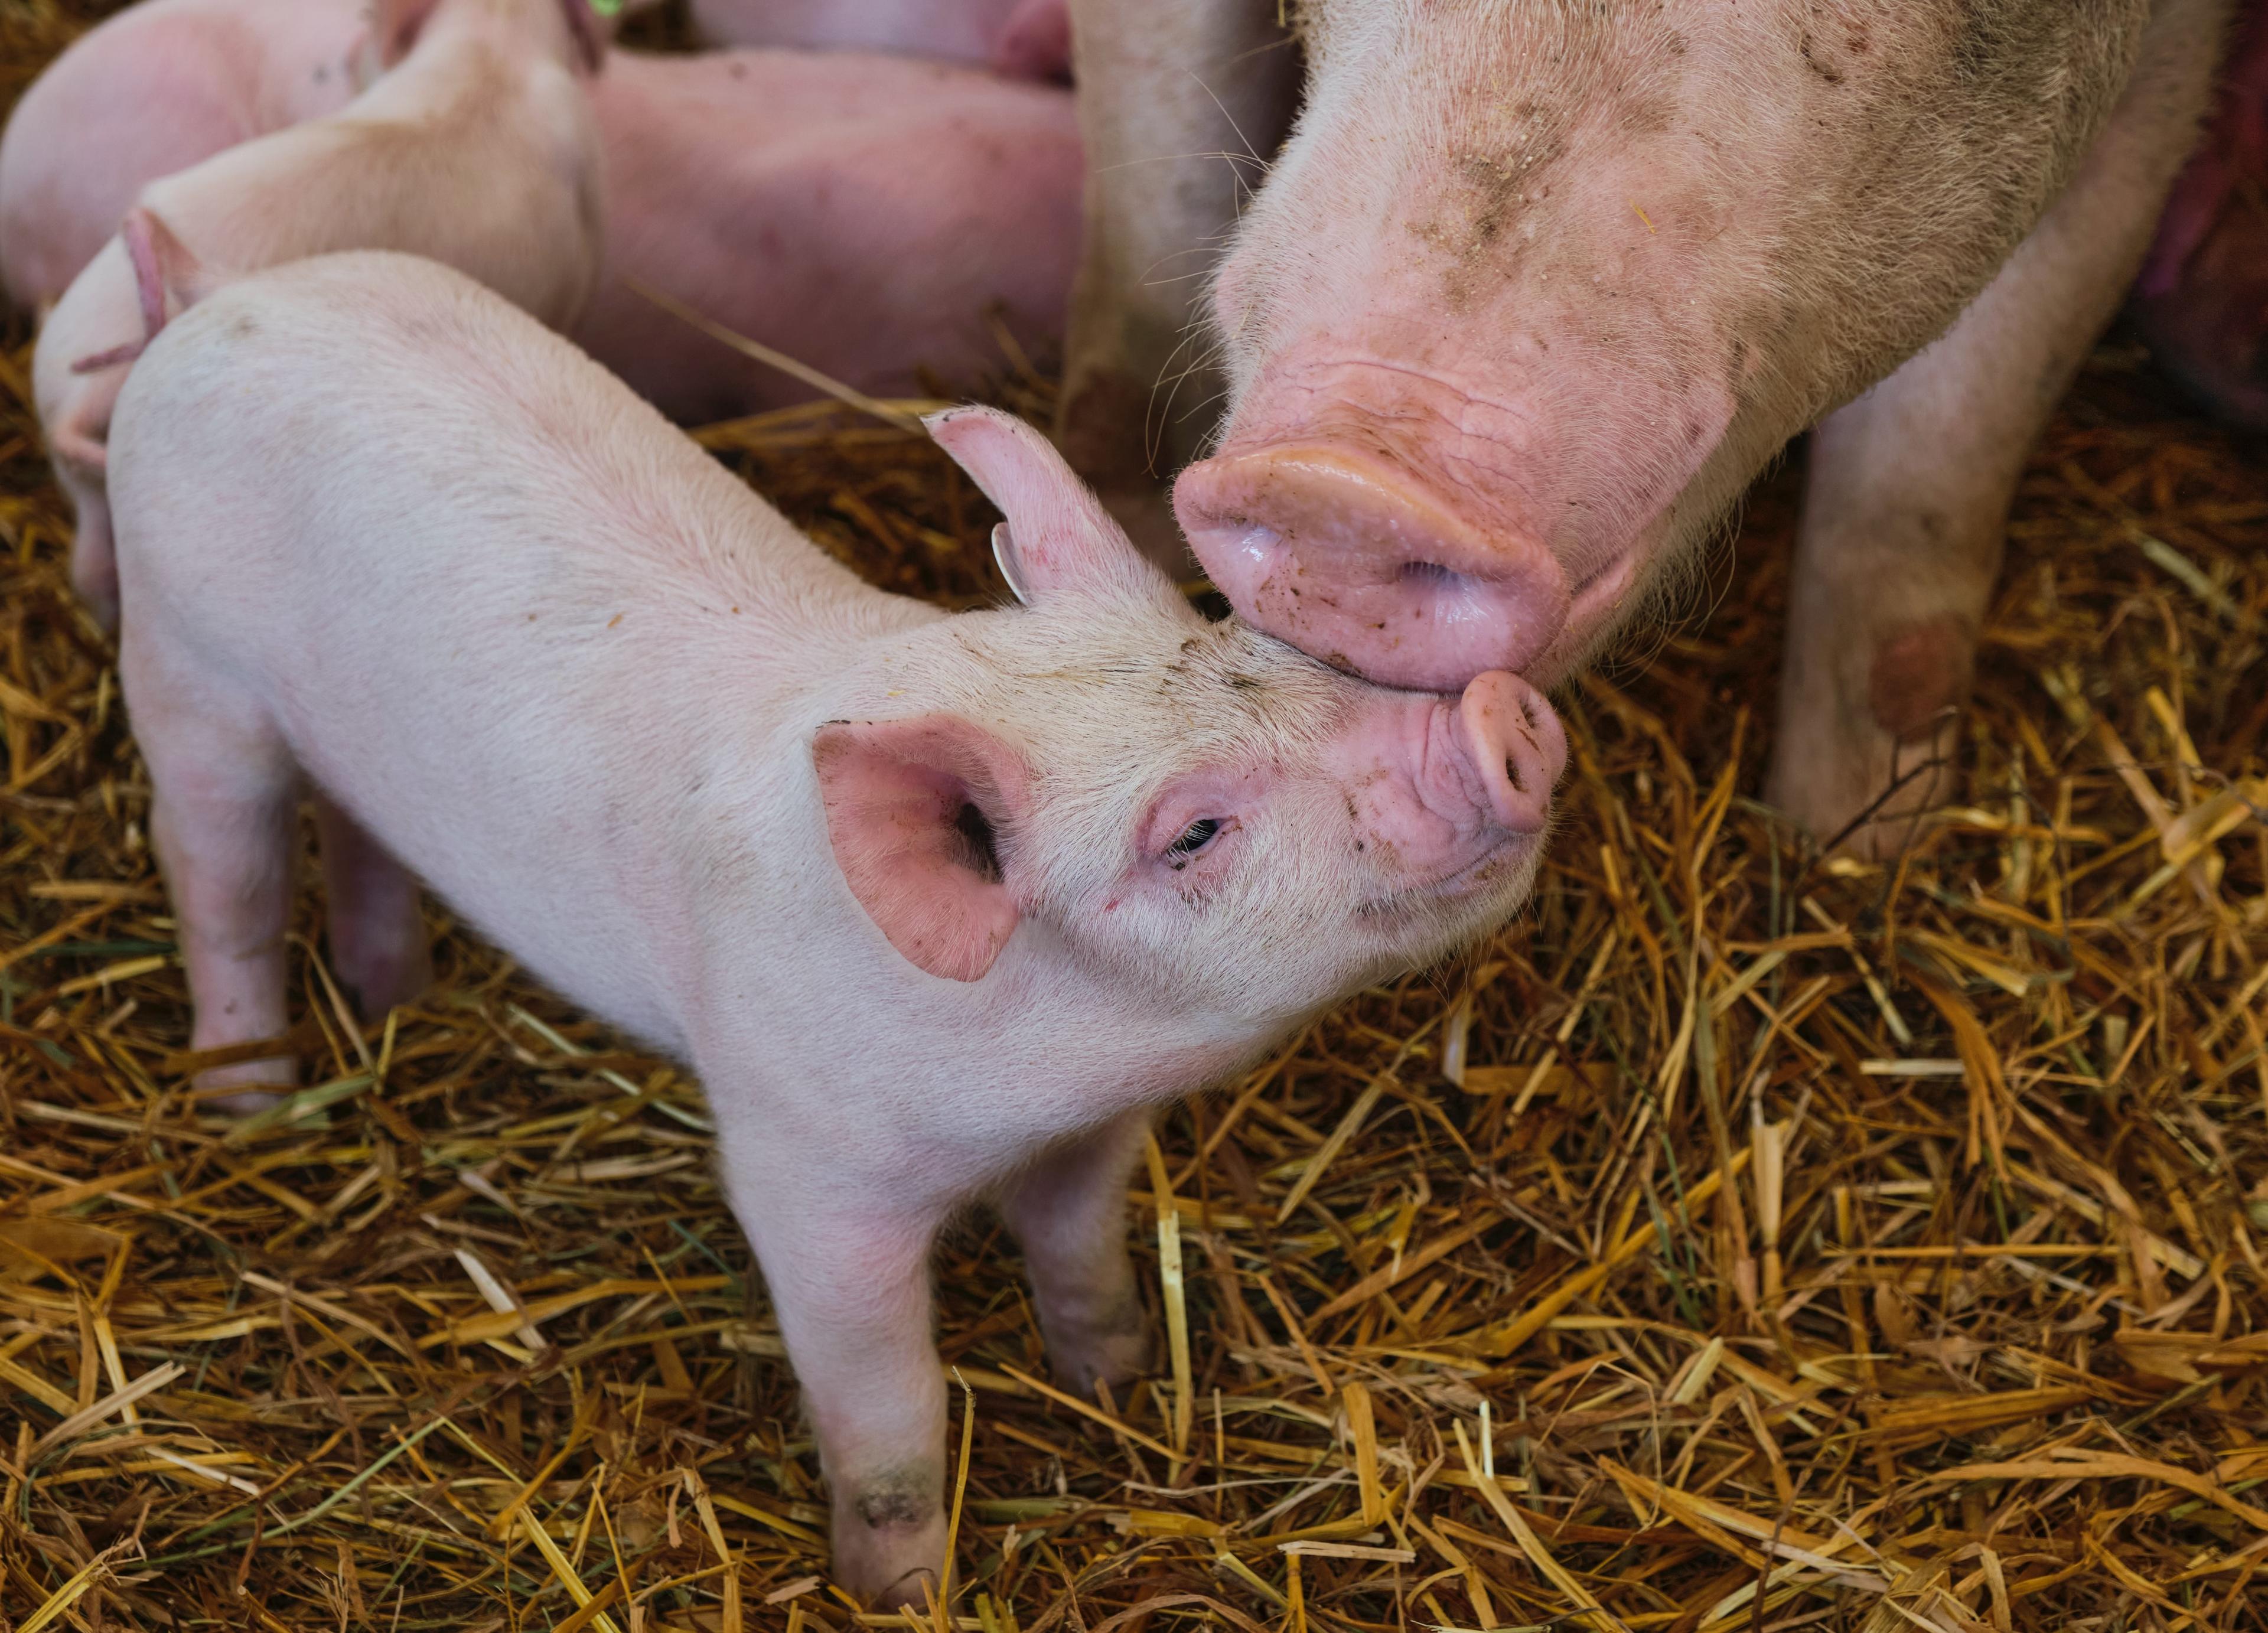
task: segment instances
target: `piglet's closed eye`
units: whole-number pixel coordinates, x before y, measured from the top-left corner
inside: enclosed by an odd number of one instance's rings
[[[813,754],[835,857],[854,896],[895,950],[920,969],[943,978],[974,982],[988,972],[1017,925],[1019,911],[1001,869],[1000,838],[1020,824],[1028,811],[1028,774],[1017,753],[983,728],[953,715],[932,715],[892,723],[829,723],[814,738]]]

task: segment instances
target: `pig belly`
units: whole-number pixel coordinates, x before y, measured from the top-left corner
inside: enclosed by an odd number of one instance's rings
[[[2176,187],[2132,302],[2133,317],[2158,362],[2219,418],[2248,430],[2268,430],[2268,4],[2251,0],[2233,44],[2213,122]]]
[[[1008,366],[994,320],[1025,349],[1046,349],[1059,334],[1079,246],[1082,162],[1071,93],[952,68],[863,56],[744,51],[702,60],[617,58],[593,92],[607,144],[611,217],[600,290],[574,337],[680,423],[696,423],[782,407],[818,394],[803,381],[747,358],[654,305],[636,286],[653,288],[735,332],[872,395],[921,392],[924,371],[939,383],[968,382]]]

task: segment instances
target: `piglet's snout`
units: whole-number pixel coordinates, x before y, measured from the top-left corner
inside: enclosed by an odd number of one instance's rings
[[[1548,825],[1553,791],[1565,766],[1566,745],[1563,728],[1550,702],[1539,689],[1515,674],[1494,670],[1470,681],[1457,708],[1458,733],[1496,823],[1519,835],[1538,834]]]

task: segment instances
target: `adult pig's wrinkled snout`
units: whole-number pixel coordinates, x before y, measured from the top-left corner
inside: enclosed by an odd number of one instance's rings
[[[1543,541],[1517,532],[1484,533],[1407,473],[1346,446],[1317,442],[1280,444],[1216,456],[1187,469],[1175,487],[1175,507],[1188,540],[1219,590],[1254,624],[1329,662],[1388,685],[1452,691],[1487,671],[1527,669],[1554,643],[1566,622],[1570,596],[1564,570]]]

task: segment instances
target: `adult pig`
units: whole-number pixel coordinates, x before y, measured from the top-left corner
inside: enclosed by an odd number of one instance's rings
[[[655,305],[637,286],[656,290],[730,328],[870,394],[899,396],[920,390],[917,367],[945,380],[969,380],[1003,361],[992,317],[1027,347],[1057,341],[1079,249],[1083,166],[1071,93],[1057,86],[1005,82],[979,70],[858,53],[745,50],[677,57],[615,52],[591,92],[606,140],[609,216],[601,283],[574,337],[681,424],[703,423],[806,400],[811,388],[731,349]]]
[[[1021,77],[1062,78],[1070,69],[1070,20],[1066,0],[693,0],[691,10],[696,30],[707,43],[713,45],[787,47],[883,52],[988,66],[1005,74]]]
[[[125,225],[79,274],[42,326],[34,356],[34,392],[58,477],[77,510],[72,582],[99,622],[115,624],[116,587],[104,492],[106,430],[112,405],[142,343],[166,321],[168,289],[195,294],[231,276],[339,248],[380,246],[413,251],[466,268],[555,326],[572,321],[593,287],[600,254],[600,143],[584,88],[602,49],[583,0],[381,0],[373,11],[374,48],[388,70],[341,112],[241,144],[144,188]]]
[[[1818,832],[1834,834],[1933,747],[1964,693],[2014,486],[2029,446],[2134,271],[2204,106],[2226,10],[2220,0],[1670,0],[1644,5],[1319,0],[1300,7],[1308,71],[1296,129],[1238,224],[1211,288],[1211,329],[1228,376],[1227,416],[1211,455],[1181,474],[1174,506],[1197,555],[1245,615],[1334,663],[1395,684],[1451,688],[1493,668],[1553,685],[1683,577],[1749,481],[1795,432],[1819,421],[1798,553],[1772,796]],[[1110,0],[1075,4],[1082,92],[1114,74],[1109,128],[1087,127],[1098,210],[1071,338],[1064,416],[1081,459],[1139,445],[1138,409],[1164,371],[1167,327],[1117,321],[1162,299],[1114,240],[1157,248],[1157,219],[1113,207],[1112,192],[1145,160],[1219,147],[1145,114],[1189,64],[1111,33],[1198,41],[1255,10],[1241,0],[1174,0],[1137,29]],[[1189,210],[1174,223],[1186,247],[1232,224]]]
[[[340,109],[357,93],[368,36],[366,0],[144,0],[82,35],[42,72],[14,107],[0,141],[0,284],[20,308],[36,313],[55,303],[111,236],[144,185],[237,144]]]
[[[945,414],[932,431],[1006,514],[1004,561],[1029,605],[954,615],[862,585],[585,356],[467,278],[418,259],[364,254],[304,261],[226,288],[168,326],[126,382],[113,430],[127,702],[153,782],[152,833],[178,913],[201,1049],[283,1033],[294,813],[303,776],[321,796],[334,964],[370,1014],[408,995],[423,960],[412,871],[564,995],[694,1064],[708,1086],[729,1195],[757,1256],[810,1405],[833,1500],[837,1575],[862,1593],[910,1601],[942,1556],[945,1390],[929,1328],[928,1248],[957,1205],[990,1193],[1023,1240],[1057,1375],[1079,1389],[1137,1366],[1145,1344],[1123,1233],[1123,1189],[1152,1107],[1227,1072],[1337,996],[1433,958],[1503,918],[1528,888],[1565,743],[1542,695],[1506,673],[1477,678],[1460,699],[1375,690],[1237,624],[1207,625],[1126,541],[1035,431],[989,409]]]

